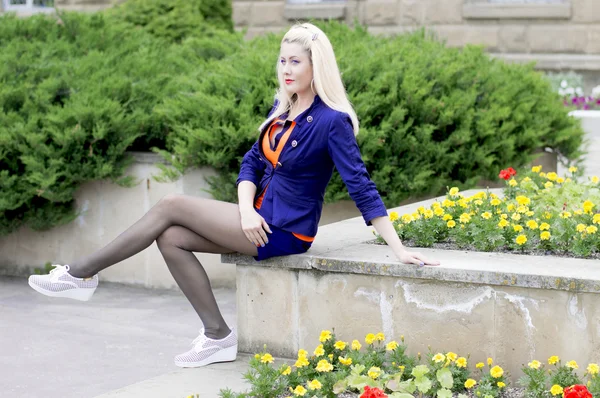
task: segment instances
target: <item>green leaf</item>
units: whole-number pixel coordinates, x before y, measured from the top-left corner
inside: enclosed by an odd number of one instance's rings
[[[414,376],[418,378],[423,376],[429,372],[429,370],[428,366],[424,365],[419,365],[415,367],[414,367],[411,373]]]
[[[416,379],[415,380],[415,385],[419,391],[423,393],[427,393],[430,389],[432,385],[432,383],[430,379],[424,376],[421,377]]]
[[[436,375],[437,379],[444,388],[451,389],[453,385],[453,378],[450,369],[446,368],[442,368],[437,371]]]
[[[452,398],[452,391],[444,388],[437,391],[437,397],[440,398]]]
[[[347,381],[345,380],[340,380],[334,384],[332,388],[332,392],[335,394],[339,394],[347,390]]]

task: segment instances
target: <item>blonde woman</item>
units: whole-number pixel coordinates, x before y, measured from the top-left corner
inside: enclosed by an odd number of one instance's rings
[[[219,253],[240,252],[260,260],[275,256],[288,255],[306,252],[316,236],[326,187],[331,177],[334,167],[338,170],[367,225],[372,225],[385,240],[400,262],[419,265],[439,265],[421,254],[407,251],[401,243],[388,217],[386,209],[363,163],[355,137],[359,130],[358,119],[348,99],[330,42],[320,29],[310,24],[300,24],[292,27],[283,38],[277,63],[279,86],[273,108],[260,128],[260,137],[244,157],[237,182],[239,204],[235,204],[186,196],[170,195],[164,198],[137,222],[105,247],[85,258],[75,260],[68,265],[57,265],[49,275],[29,277],[29,285],[41,294],[87,301],[98,286],[98,272],[139,252],[156,241],[172,275],[200,317],[204,327],[188,352],[175,357],[175,365],[182,367],[196,367],[218,362],[235,360],[237,353],[237,336],[224,321],[214,297],[208,276],[192,252]]]

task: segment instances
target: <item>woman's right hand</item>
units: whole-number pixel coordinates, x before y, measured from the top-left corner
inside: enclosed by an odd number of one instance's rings
[[[266,232],[272,233],[270,227],[262,216],[252,208],[252,209],[245,210],[240,212],[242,229],[248,240],[258,247],[260,246],[264,247],[268,242],[268,238]]]

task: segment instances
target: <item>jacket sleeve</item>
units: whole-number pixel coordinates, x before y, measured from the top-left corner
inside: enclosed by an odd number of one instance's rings
[[[360,211],[367,225],[371,225],[371,220],[380,216],[387,216],[387,211],[374,183],[371,180],[361,156],[360,151],[353,130],[350,117],[343,113],[339,113],[333,119],[329,128],[328,143],[329,154],[333,161],[336,168],[340,174],[348,190],[351,197]]]
[[[267,165],[261,160],[258,145],[258,140],[243,157],[240,169],[236,183],[237,187],[241,181],[250,181],[254,183],[254,185],[258,187]],[[268,119],[275,110],[278,104],[276,99],[275,102],[267,117]]]

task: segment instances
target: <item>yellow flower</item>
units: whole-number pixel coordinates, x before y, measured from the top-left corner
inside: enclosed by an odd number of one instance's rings
[[[305,395],[307,391],[303,386],[299,385],[293,390],[293,393],[297,396],[303,396]]]
[[[586,226],[585,225],[580,223],[576,226],[576,230],[579,232],[584,232],[586,228]]]
[[[308,386],[310,390],[316,390],[321,389],[322,385],[316,378],[308,383]]]
[[[348,366],[352,364],[352,358],[339,357],[338,359],[340,363],[341,363]]]
[[[573,369],[578,369],[578,365],[575,360],[571,361],[570,361],[565,364],[565,366]]]
[[[529,363],[528,364],[529,367],[533,369],[539,369],[539,368],[541,365],[540,361],[534,360]]]
[[[598,213],[593,216],[593,223],[596,224],[600,224],[600,213]]]
[[[295,367],[300,368],[310,365],[306,357],[304,356],[298,358],[294,365]]]
[[[259,357],[260,359],[260,355],[258,353],[254,355],[254,358],[258,359]]]
[[[481,206],[483,203],[483,201],[479,199],[478,199],[474,201],[475,204],[479,206]]]
[[[583,213],[583,211],[579,209],[578,209],[574,211],[574,214],[577,215],[582,215]]]
[[[538,228],[538,226],[537,222],[533,220],[529,220],[526,224],[529,229],[534,230]]]
[[[527,213],[529,212],[529,208],[526,206],[520,206],[517,208],[517,212],[520,213]]]
[[[549,240],[551,236],[550,232],[546,231],[545,231],[541,233],[540,238],[542,240]]]
[[[544,223],[541,224],[539,228],[542,232],[544,230],[548,230],[550,229],[550,225],[549,224],[544,222]]]
[[[380,332],[375,335],[375,339],[379,341],[384,341],[385,339],[385,335],[381,332]]]
[[[467,359],[464,357],[459,357],[456,361],[456,363],[457,367],[462,368],[466,368],[467,366]]]
[[[390,213],[389,216],[390,221],[395,221],[399,219],[399,214],[396,212],[394,211]]]
[[[491,218],[492,216],[493,215],[489,212],[485,212],[481,214],[482,218],[486,219],[486,220]]]
[[[368,344],[373,344],[373,343],[375,340],[375,335],[372,333],[368,333],[365,338],[365,342]]]
[[[452,196],[457,195],[459,191],[459,188],[455,187],[453,187],[449,190],[449,194]]]
[[[515,241],[518,245],[522,245],[526,243],[527,242],[527,238],[526,236],[521,234],[522,235],[517,236],[515,240]]]
[[[386,346],[386,350],[391,351],[395,350],[398,346],[398,343],[395,341],[390,341]]]
[[[449,220],[447,223],[447,227],[450,228],[454,228],[456,226],[456,222],[453,220]]]
[[[523,231],[523,227],[520,225],[515,224],[514,226],[513,224],[513,229],[515,232],[519,232]]]
[[[341,350],[345,349],[347,343],[342,341],[337,341],[334,345],[335,348]]]
[[[482,362],[480,362],[476,364],[476,368],[480,369],[484,367],[484,363]]]
[[[453,216],[452,218],[452,215],[448,214],[443,214],[445,215],[441,218],[445,221],[452,220]]]
[[[437,216],[443,216],[445,213],[444,209],[440,207],[439,207],[434,210],[434,214]]]
[[[458,357],[456,353],[453,352],[449,352],[446,354],[446,358],[450,361],[452,362],[456,361],[457,357]]]
[[[417,208],[417,212],[420,214],[424,214],[425,212],[425,207],[423,206],[421,206]]]
[[[541,176],[539,177],[546,177],[546,173],[542,172],[538,174]]]
[[[597,184],[600,180],[597,176],[592,176],[591,178],[591,182],[595,184]]]
[[[525,196],[520,195],[515,198],[519,205],[525,206],[529,205],[531,201],[530,200],[529,198]]]
[[[426,211],[425,209],[424,215],[425,219],[431,219],[433,217],[434,213],[432,210],[428,209]]]
[[[301,348],[298,352],[298,358],[302,357],[306,357],[308,354],[308,352],[306,350],[302,349]]]
[[[324,359],[322,360],[320,360],[317,365],[316,370],[320,372],[329,372],[333,369],[333,365],[328,361]]]
[[[496,199],[492,199],[490,203],[491,203],[492,206],[498,206],[502,203],[501,202],[499,199],[495,198]]]
[[[314,354],[316,357],[320,357],[320,356],[324,355],[325,352],[322,344],[318,346],[317,346],[315,350],[314,349]]]
[[[553,187],[555,185],[551,182],[549,181],[545,183],[544,186],[544,187],[548,189]]]
[[[367,373],[368,376],[375,380],[376,379],[381,375],[381,369],[378,367],[371,367]]]
[[[333,358],[333,354],[329,354],[328,356],[329,360],[331,360],[332,362]]]
[[[509,225],[508,221],[505,219],[501,219],[499,223],[498,222],[498,227],[503,228]]]
[[[591,375],[595,375],[599,373],[600,372],[600,368],[598,364],[594,363],[590,363],[587,368],[587,373],[589,373]]]
[[[521,219],[521,215],[517,213],[513,213],[515,214],[512,214],[511,219],[514,221],[520,221]]]
[[[495,366],[490,369],[490,375],[494,378],[498,378],[502,377],[503,373],[504,373],[503,369],[499,366]]]
[[[547,219],[551,219],[552,217],[552,213],[546,211],[545,213],[544,211],[544,218]]]
[[[332,336],[331,331],[327,330],[323,330],[320,334],[319,341],[323,343],[329,340],[331,337]]]
[[[467,379],[464,384],[465,388],[469,389],[476,385],[477,382],[473,379]]]
[[[571,217],[573,215],[569,212],[565,211],[560,214],[561,219],[562,218],[567,219]]]
[[[563,388],[559,385],[556,384],[552,386],[550,391],[553,396],[562,395],[563,393]]]
[[[514,178],[509,181],[509,185],[512,187],[514,187],[518,185],[518,183]]]
[[[565,182],[565,179],[561,177],[558,177],[556,180],[557,183],[561,184]]]
[[[569,167],[568,171],[572,173],[573,173],[577,172],[578,168],[574,166],[570,166],[572,167]]]
[[[553,365],[559,362],[560,360],[561,359],[557,356],[552,356],[548,359],[548,363],[551,365]]]
[[[506,386],[507,385],[503,382],[498,382],[497,385],[499,388],[502,388]]]
[[[263,363],[273,363],[273,358],[271,354],[266,353],[266,354],[263,355],[260,360],[262,364]]]
[[[362,346],[360,342],[357,340],[353,340],[351,346],[352,350],[356,350],[356,351],[360,350]]]
[[[542,167],[543,166],[540,165],[532,167],[531,171],[535,173],[537,173],[541,172],[542,168]]]
[[[469,214],[465,213],[464,213],[460,215],[459,220],[462,224],[467,223],[471,220],[471,216]]]
[[[491,366],[493,364],[493,360],[490,356],[489,358],[488,356],[487,361],[488,366]]]
[[[446,199],[442,202],[442,206],[445,207],[454,207],[456,202]]]
[[[432,359],[434,362],[439,363],[445,361],[446,358],[444,354],[440,353],[437,353]]]
[[[586,227],[586,232],[589,234],[593,234],[597,232],[597,227],[595,226],[590,226]]]
[[[414,221],[412,215],[410,214],[404,214],[402,217],[402,221],[407,224],[413,221]]]
[[[550,180],[551,181],[555,181],[558,177],[556,173],[554,172],[549,172],[548,174],[547,172],[546,178]]]
[[[569,183],[572,182],[572,179],[570,178],[566,178],[565,181],[565,183]]]
[[[287,375],[291,374],[291,370],[292,370],[290,366],[288,365],[286,365],[286,366],[281,372],[282,375]]]

